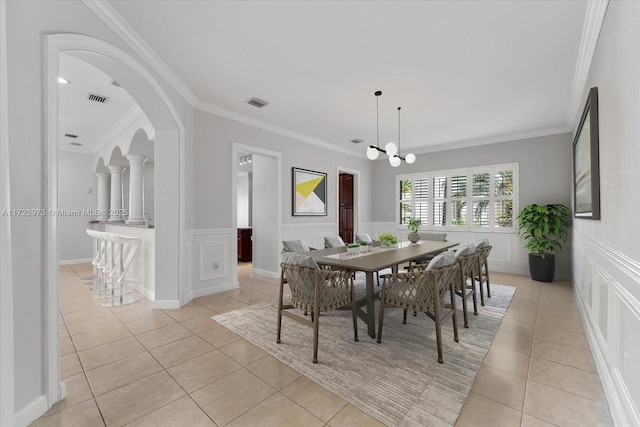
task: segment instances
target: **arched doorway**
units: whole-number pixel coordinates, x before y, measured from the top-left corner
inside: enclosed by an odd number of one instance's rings
[[[47,144],[47,208],[51,213],[58,210],[58,86],[57,82],[59,55],[63,53],[76,57],[98,68],[117,80],[119,84],[129,92],[147,116],[155,129],[155,168],[156,172],[155,188],[163,189],[155,193],[156,213],[156,303],[157,308],[177,308],[183,303],[185,276],[184,260],[185,152],[185,132],[181,119],[166,93],[145,67],[136,60],[116,47],[100,40],[86,36],[73,34],[46,35],[46,68],[45,72],[46,108],[45,120]],[[58,229],[56,215],[49,215],[47,219],[47,235],[46,250],[48,291],[46,297],[45,317],[46,357],[49,362],[45,382],[45,390],[49,407],[65,396],[59,382],[58,349]]]

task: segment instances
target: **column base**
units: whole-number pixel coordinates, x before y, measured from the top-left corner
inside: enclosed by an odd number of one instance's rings
[[[110,223],[123,223],[126,221],[122,218],[109,218],[108,221]]]
[[[125,221],[126,224],[137,225],[147,225],[147,223],[145,219],[143,218],[130,218]]]

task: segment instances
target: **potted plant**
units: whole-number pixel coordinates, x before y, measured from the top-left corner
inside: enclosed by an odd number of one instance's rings
[[[420,239],[420,236],[418,232],[421,221],[420,219],[411,218],[408,222],[407,227],[410,231],[410,232],[407,237],[409,241],[413,243],[417,243]]]
[[[562,204],[551,204],[543,205],[531,204],[524,207],[517,217],[519,224],[518,232],[521,238],[526,241],[525,247],[529,252],[529,266],[531,278],[537,281],[549,282],[553,281],[555,270],[555,257],[554,252],[562,249],[563,245],[568,242],[568,229],[570,218],[570,210]]]
[[[397,237],[391,234],[387,233],[383,233],[379,235],[379,239],[382,245],[386,247],[390,247],[396,244],[397,244]]]

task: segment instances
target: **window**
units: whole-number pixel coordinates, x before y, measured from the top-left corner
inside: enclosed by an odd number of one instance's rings
[[[420,219],[424,229],[473,230],[515,232],[513,208],[516,200],[517,164],[507,164],[463,169],[420,173],[398,176],[399,206],[397,221],[398,226],[406,226],[410,218]]]

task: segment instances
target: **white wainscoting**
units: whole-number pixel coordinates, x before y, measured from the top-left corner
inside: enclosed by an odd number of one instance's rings
[[[640,263],[580,232],[574,232],[573,247],[574,291],[583,319],[587,335],[609,403],[616,426],[640,426],[640,341],[638,333],[640,329]]]
[[[194,298],[220,292],[238,287],[237,277],[232,277],[234,271],[233,264],[238,261],[233,258],[234,249],[237,245],[237,233],[235,229],[225,228],[223,229],[208,229],[186,230],[185,235],[185,251],[187,264],[185,294],[181,299],[181,304],[185,304]]]
[[[487,238],[493,246],[488,259],[491,271],[523,275],[529,275],[528,264],[528,254],[523,248],[523,244],[519,237],[516,233],[488,233],[464,231],[451,231],[447,230],[447,241],[454,242],[464,245],[469,244]],[[395,235],[401,240],[407,240],[408,230],[397,229],[395,222],[375,222],[367,224],[369,230],[362,230],[369,233],[373,239],[377,239],[378,236],[383,233],[390,233]],[[563,277],[557,273],[558,278],[568,278],[571,276]]]

